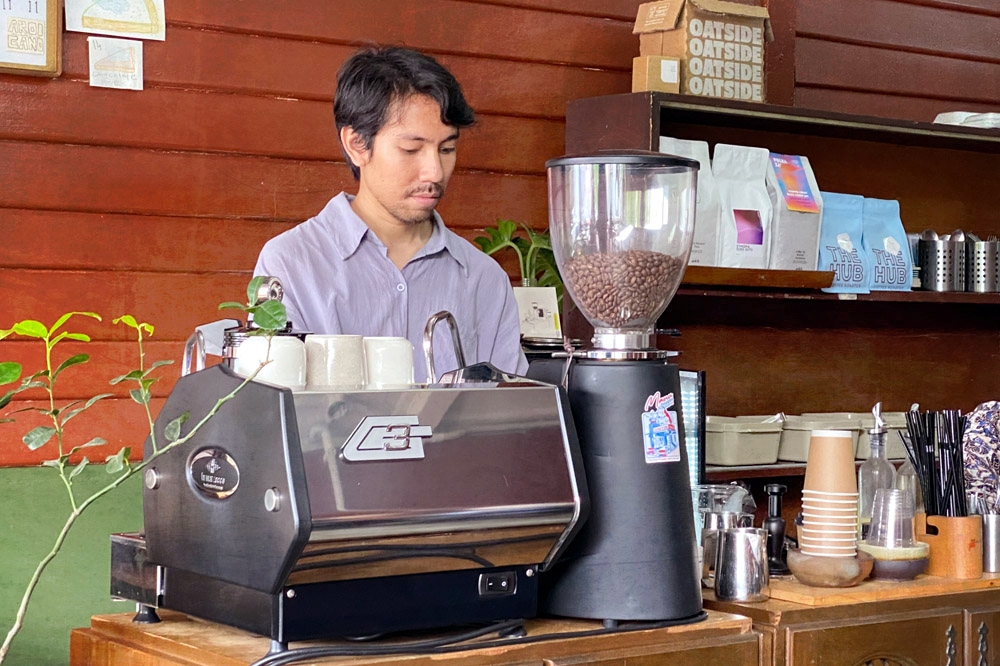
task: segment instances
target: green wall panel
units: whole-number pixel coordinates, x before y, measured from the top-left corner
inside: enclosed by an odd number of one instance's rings
[[[93,614],[133,611],[134,603],[109,600],[110,533],[138,531],[142,526],[141,481],[137,476],[91,506],[77,522],[58,557],[48,567],[28,609],[24,627],[16,639],[4,666],[65,666],[68,662],[70,629],[88,626]],[[0,631],[4,637],[12,625],[20,599],[36,565],[49,551],[71,510],[66,491],[54,470],[47,468],[0,468]],[[88,494],[112,480],[101,465],[86,469],[74,482],[74,486]]]

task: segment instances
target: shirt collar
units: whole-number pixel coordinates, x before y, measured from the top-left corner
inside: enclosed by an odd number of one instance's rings
[[[328,202],[320,215],[329,226],[333,227],[331,236],[341,259],[347,259],[355,253],[366,238],[384,248],[383,244],[360,217],[356,214],[350,204],[355,196],[342,192]],[[463,253],[464,249],[458,241],[458,237],[446,229],[440,215],[435,211],[433,215],[433,227],[431,237],[421,250],[417,252],[411,261],[445,251],[464,269],[468,269],[468,259]]]

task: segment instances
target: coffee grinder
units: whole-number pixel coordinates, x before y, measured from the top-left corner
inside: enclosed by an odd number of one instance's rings
[[[603,620],[608,627],[623,621],[694,621],[703,617],[687,456],[684,448],[679,369],[667,359],[674,353],[656,349],[654,330],[658,319],[680,284],[689,256],[693,235],[698,161],[646,151],[603,151],[592,154],[560,157],[547,162],[551,242],[568,295],[594,327],[593,346],[533,361],[527,374],[566,387],[582,451],[591,499],[591,515],[560,561],[542,580],[542,610],[555,615]]]

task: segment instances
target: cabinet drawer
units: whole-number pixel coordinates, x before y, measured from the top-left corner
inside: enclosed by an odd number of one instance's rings
[[[760,635],[754,632],[744,634],[725,636],[697,641],[689,641],[668,645],[598,652],[587,655],[546,660],[546,666],[751,666],[760,665]]]
[[[969,666],[1000,666],[1000,612],[1000,608],[995,607],[987,608],[971,608],[967,610],[966,631],[965,637],[966,659],[965,663]]]
[[[962,610],[953,608],[940,609],[865,618],[856,618],[787,627],[787,666],[864,666],[870,664],[912,666],[957,666],[963,662],[964,648],[964,615]]]

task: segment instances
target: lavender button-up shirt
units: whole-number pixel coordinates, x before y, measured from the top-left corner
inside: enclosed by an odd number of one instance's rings
[[[528,365],[520,346],[520,332],[517,309],[509,279],[497,262],[448,229],[435,212],[433,232],[425,246],[400,271],[388,257],[386,247],[350,207],[351,196],[343,193],[332,199],[318,215],[268,241],[259,255],[254,274],[279,277],[285,290],[284,304],[295,329],[317,333],[407,337],[415,347],[415,381],[426,382],[427,370],[422,351],[423,330],[429,317],[442,309],[453,313],[458,325],[466,363],[488,361],[503,371],[524,375]],[[437,374],[458,368],[447,326],[441,323],[435,332],[434,358]]]

